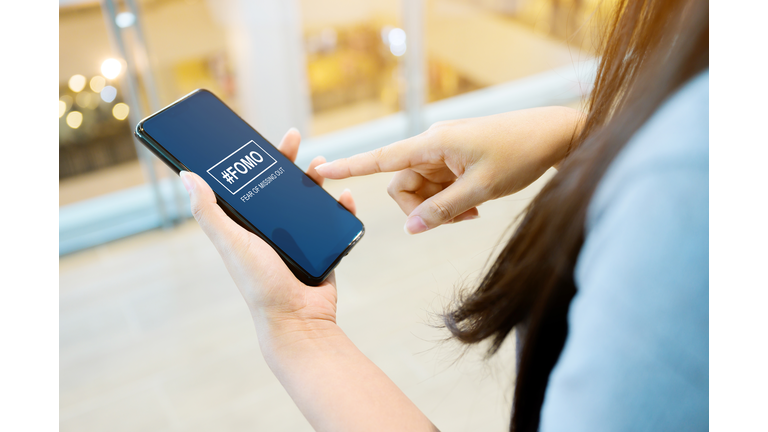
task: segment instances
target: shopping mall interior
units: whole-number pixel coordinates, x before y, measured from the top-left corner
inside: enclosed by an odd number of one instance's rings
[[[62,431],[133,430],[177,431],[238,430],[303,431],[312,429],[261,358],[250,314],[215,250],[190,215],[188,198],[176,175],[142,147],[131,134],[137,121],[200,87],[215,93],[275,145],[291,126],[300,130],[303,140],[297,164],[303,168],[319,153],[331,160],[379,147],[422,131],[436,121],[549,105],[582,106],[595,70],[594,48],[602,17],[597,0],[258,0],[159,0],[103,1],[59,0],[60,427]],[[391,377],[441,430],[506,430],[514,378],[513,340],[490,360],[483,360],[482,346],[464,353],[435,323],[459,288],[473,285],[510,232],[515,219],[548,177],[549,173],[521,193],[480,206],[480,219],[446,226],[414,237],[402,233],[405,216],[385,192],[391,173],[325,183],[333,197],[350,188],[367,231],[364,238],[338,267],[338,322],[360,349]]]

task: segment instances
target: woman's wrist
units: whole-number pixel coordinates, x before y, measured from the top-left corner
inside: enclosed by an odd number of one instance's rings
[[[334,321],[330,319],[307,318],[294,315],[288,316],[277,314],[268,314],[261,313],[252,315],[257,332],[260,346],[266,358],[268,354],[278,354],[287,347],[294,347],[315,340],[321,340],[343,335],[342,331]]]
[[[386,375],[358,349],[345,333],[333,321],[318,319],[306,320],[290,318],[266,322],[255,316],[261,350],[267,364],[312,426],[317,430],[349,431],[368,430],[437,430],[430,421]]]
[[[552,118],[558,119],[554,123],[553,132],[557,134],[557,138],[553,147],[552,160],[551,166],[557,168],[558,166],[567,155],[571,144],[574,138],[578,136],[584,124],[585,114],[576,109],[560,106],[554,106],[549,108],[553,114]]]

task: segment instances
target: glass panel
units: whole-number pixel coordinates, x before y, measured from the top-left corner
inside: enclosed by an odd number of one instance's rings
[[[123,90],[118,81],[104,77],[101,67],[104,61],[113,56],[109,44],[109,39],[100,8],[96,6],[77,6],[62,8],[59,15],[60,49],[59,58],[59,187],[60,205],[66,205],[123,189],[143,184],[144,180],[131,136],[131,128],[127,119],[129,107],[125,104]]]
[[[130,126],[126,117],[130,108],[124,102],[119,84],[106,81],[100,74],[88,78],[78,74],[71,79],[75,86],[65,85],[59,88],[59,159],[60,205],[64,205],[140,184],[144,182],[137,160],[136,150],[132,141]],[[124,173],[117,179],[112,173]],[[81,90],[79,82],[86,82],[85,86]],[[87,181],[98,177],[99,181]]]
[[[426,23],[426,45],[428,68],[428,102],[436,101],[478,89],[499,84],[585,60],[593,56],[591,26],[583,26],[594,10],[598,1],[568,0],[427,0]]]
[[[98,3],[65,7],[60,8],[60,104],[66,112],[60,119],[60,206],[142,184],[145,179],[132,141],[132,126],[125,117],[124,106],[113,108],[124,101],[124,90],[117,81],[105,79],[100,69],[104,60],[116,56],[112,49],[102,10]],[[226,52],[225,33],[208,8],[205,1],[179,1],[141,2],[142,17],[152,68],[157,85],[157,99],[161,106],[167,105],[190,91],[200,87],[208,88],[231,104],[236,105],[234,81]],[[75,92],[68,82],[72,76],[84,76],[86,83],[82,90]],[[169,170],[154,161],[160,180],[169,176]],[[118,24],[127,25],[129,30],[134,21],[127,22],[125,13]],[[71,128],[79,117],[82,113],[82,123],[76,128]],[[118,4],[119,12],[127,12],[125,5]],[[108,87],[98,93],[102,80]],[[123,120],[117,120],[113,114],[114,109]],[[146,114],[153,107],[143,107]]]
[[[314,0],[300,1],[307,63],[307,75],[312,107],[312,135],[320,135],[372,120],[399,111],[401,102],[401,60],[404,53],[404,36],[399,17],[399,1],[369,1],[339,0],[319,2]]]
[[[152,155],[143,166],[138,159],[131,134],[136,115],[146,115],[197,88],[209,88],[275,144],[289,127],[297,126],[314,150],[300,154],[299,165],[306,166],[309,152],[335,158],[380,146],[401,139],[441,119],[478,116],[545,103],[578,103],[579,92],[547,79],[537,87],[537,97],[508,86],[501,92],[478,93],[441,104],[428,104],[551,70],[574,88],[581,85],[562,69],[593,56],[594,28],[604,16],[595,12],[598,0],[424,0],[424,19],[403,20],[405,6],[415,18],[418,4],[397,0],[308,0],[251,2],[230,0],[141,0],[139,17],[127,16],[128,2],[115,1],[119,18],[139,92],[148,95],[134,107],[125,87],[100,69],[105,60],[115,56],[99,3],[75,2],[60,8],[60,207],[88,203],[93,206],[71,214],[60,210],[60,220],[73,221],[72,236],[90,236],[97,226],[102,234],[80,244],[89,245],[161,225],[156,220],[173,220],[189,210],[176,176]],[[420,47],[423,40],[424,110],[410,109],[407,116],[391,115],[404,111],[408,89],[404,64],[408,47]],[[123,216],[120,234],[101,235],[111,229],[109,212]],[[141,196],[142,212],[136,212],[127,196],[114,195],[132,191]],[[156,188],[145,181],[151,163],[158,180]],[[148,52],[142,52],[136,23],[140,23]],[[101,214],[100,225],[80,217]],[[419,76],[420,67],[410,66],[411,79]],[[61,221],[60,244],[68,236]],[[418,98],[410,98],[411,107],[419,107]],[[145,79],[150,72],[155,86]],[[367,123],[364,129],[350,127]]]

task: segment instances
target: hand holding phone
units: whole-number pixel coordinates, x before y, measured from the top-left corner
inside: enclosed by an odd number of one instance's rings
[[[187,171],[195,173],[209,186],[223,212],[239,225],[263,240],[277,253],[296,278],[308,285],[318,285],[324,281],[339,262],[363,236],[364,228],[362,222],[324,191],[317,180],[307,176],[294,163],[296,151],[287,152],[288,157],[278,150],[212,93],[199,89],[140,122],[136,128],[136,136],[157,156],[176,172]]]
[[[195,174],[182,171],[182,181],[189,192],[193,214],[203,230],[218,250],[229,272],[247,303],[254,318],[264,321],[268,327],[275,322],[286,322],[296,319],[313,322],[335,322],[336,302],[335,278],[333,272],[318,287],[310,287],[298,281],[273,248],[263,240],[234,222],[217,203],[215,194],[208,184]],[[298,131],[293,130],[288,132],[278,148],[291,162],[295,159],[300,139]],[[307,175],[321,186],[324,180],[315,172],[314,167],[325,161],[321,156],[311,162]],[[339,202],[352,213],[356,212],[351,193],[347,190],[341,195]]]

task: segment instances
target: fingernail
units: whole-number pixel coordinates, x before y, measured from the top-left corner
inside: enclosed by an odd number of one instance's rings
[[[317,170],[323,167],[325,167],[331,164],[329,163],[331,162],[326,162],[324,163],[319,165],[315,167],[315,170]]]
[[[191,193],[195,186],[195,184],[194,180],[189,172],[185,171],[181,171],[180,174],[181,179],[184,186],[188,193]]]
[[[351,190],[349,188],[345,188],[342,192],[343,195],[345,193],[348,192],[351,194]]]
[[[411,235],[420,233],[425,231],[428,229],[421,217],[417,216],[412,217],[408,218],[404,227],[406,233],[411,234]]]

